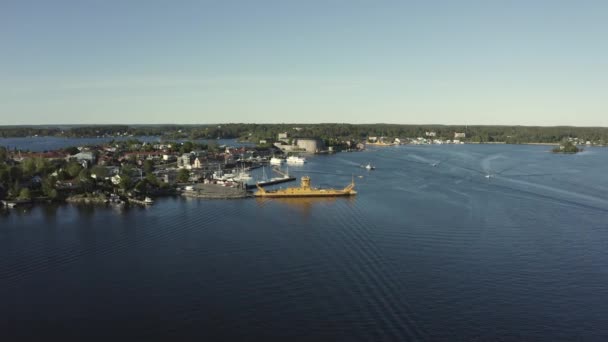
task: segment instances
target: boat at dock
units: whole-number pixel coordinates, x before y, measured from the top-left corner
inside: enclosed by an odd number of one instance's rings
[[[155,201],[151,198],[146,196],[144,199],[139,198],[131,197],[128,198],[128,202],[140,205],[152,205],[154,202]]]
[[[285,160],[280,158],[272,157],[270,160],[270,164],[275,165],[280,165],[285,162]]]
[[[232,177],[232,180],[238,182],[246,182],[251,179],[252,179],[252,177],[245,169],[241,169],[237,174],[236,176]]]
[[[354,178],[349,185],[342,189],[320,189],[311,187],[310,178],[311,177],[305,176],[301,178],[301,186],[275,190],[265,190],[262,186],[255,184],[258,190],[255,194],[256,197],[272,197],[276,198],[295,197],[325,197],[348,196],[356,195],[357,192],[354,189]]]
[[[118,206],[123,206],[127,203],[121,199],[117,194],[110,194],[109,200],[108,201],[111,205]]]
[[[3,200],[1,201],[0,202],[0,206],[3,206],[7,208],[11,208],[11,209],[21,205],[33,203],[32,202],[31,200]]]
[[[307,160],[303,157],[295,156],[289,156],[286,160],[287,163],[290,164],[304,164],[306,161]]]
[[[254,184],[247,184],[247,188],[249,189],[256,188],[258,185],[263,187],[264,186],[268,186],[282,183],[287,182],[294,181],[297,179],[294,177],[290,177],[288,171],[285,174],[276,168],[272,170],[282,175],[279,177],[273,177],[269,179],[266,178],[266,175],[265,168],[263,168],[263,172],[264,176],[263,176],[262,180],[258,181]]]
[[[216,171],[214,171],[212,176],[214,180],[221,181],[225,181],[230,180],[237,176],[233,173],[232,172],[228,173],[224,172],[225,171],[220,169]]]

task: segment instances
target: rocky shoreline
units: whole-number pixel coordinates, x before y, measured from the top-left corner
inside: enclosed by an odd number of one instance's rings
[[[104,204],[108,203],[108,198],[104,195],[79,194],[77,195],[73,195],[66,198],[65,201],[69,203],[84,204]]]

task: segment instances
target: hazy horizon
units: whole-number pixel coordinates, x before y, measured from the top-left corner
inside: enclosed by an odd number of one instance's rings
[[[565,2],[541,1],[517,1],[501,2],[475,1],[420,3],[390,1],[308,2],[185,1],[178,4],[167,1],[151,1],[142,6],[135,3],[63,1],[28,3],[13,1],[0,4],[0,38],[3,44],[0,71],[0,125],[179,124],[212,124],[216,122],[266,123],[326,123],[432,125],[491,125],[608,127],[608,104],[604,99],[608,84],[608,47],[602,42],[608,33],[608,3],[597,1]]]
[[[550,128],[554,127],[593,128],[607,128],[608,126],[588,126],[566,125],[522,125],[516,124],[512,125],[506,124],[451,124],[429,123],[412,124],[410,123],[395,123],[379,122],[359,123],[337,122],[312,122],[308,123],[302,122],[226,122],[204,123],[115,123],[81,123],[77,124],[73,123],[34,124],[8,124],[6,125],[0,124],[0,128],[7,127],[60,127],[64,126],[69,127],[96,126],[184,126],[207,126],[222,125],[243,124],[252,125],[250,124],[261,125],[313,125],[334,124],[339,125],[343,124],[348,125],[392,125],[415,126],[449,126],[464,126],[477,127],[490,126],[519,127],[535,127]]]

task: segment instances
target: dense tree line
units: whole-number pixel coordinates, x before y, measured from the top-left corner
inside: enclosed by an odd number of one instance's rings
[[[369,136],[385,136],[390,138],[425,137],[425,132],[435,132],[437,138],[453,139],[455,132],[466,133],[465,141],[476,142],[537,143],[555,143],[570,137],[601,143],[608,143],[608,127],[574,127],[564,126],[550,127],[516,126],[410,125],[384,124],[362,124],[358,125],[334,123],[320,124],[233,124],[195,125],[108,125],[71,127],[62,129],[49,127],[0,127],[0,137],[16,137],[42,135],[75,137],[109,135],[161,136],[164,140],[234,138],[255,142],[263,139],[271,141],[276,140],[278,132],[286,132],[292,137],[313,137],[327,140],[338,139],[350,139],[361,140]]]
[[[19,137],[36,136],[34,135],[43,136],[55,136],[60,134],[61,132],[60,128],[37,127],[13,126],[0,126],[0,137],[4,138],[11,137]]]

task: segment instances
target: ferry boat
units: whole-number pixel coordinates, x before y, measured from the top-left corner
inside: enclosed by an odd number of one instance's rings
[[[320,189],[311,187],[310,178],[311,177],[305,176],[301,178],[301,187],[294,187],[283,189],[268,191],[258,184],[256,184],[258,190],[255,194],[256,197],[272,197],[276,198],[281,197],[325,197],[348,196],[356,195],[356,191],[354,189],[354,178],[349,185],[342,189]]]
[[[303,157],[293,156],[289,156],[286,160],[288,164],[304,164],[306,161],[307,160]]]

